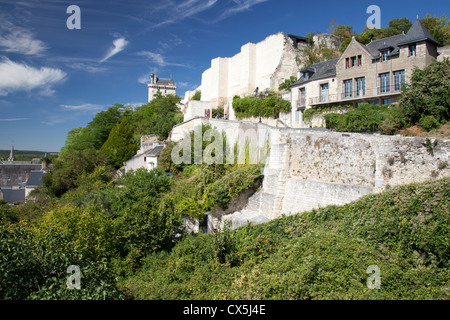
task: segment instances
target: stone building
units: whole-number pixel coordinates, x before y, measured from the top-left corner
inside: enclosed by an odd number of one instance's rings
[[[299,78],[291,87],[292,127],[304,127],[303,110],[313,107],[335,105],[350,105],[357,106],[361,103],[388,104],[397,102],[400,95],[402,86],[409,81],[415,68],[424,69],[438,59],[438,44],[423,25],[418,18],[408,32],[374,41],[366,45],[361,44],[354,38],[340,58],[314,64],[303,69]]]
[[[44,160],[41,165],[36,160],[28,161],[15,161],[15,153],[14,148],[12,145],[10,155],[7,161],[0,160],[0,200],[3,200],[9,203],[14,203],[27,200],[29,193],[37,187],[42,184],[42,177],[47,171],[52,169],[51,164],[48,168]]]
[[[151,76],[151,81],[148,85],[148,101],[149,103],[152,99],[153,101],[154,95],[158,92],[159,92],[163,95],[174,94],[175,96],[176,92],[176,88],[177,88],[172,78],[168,79],[162,78],[158,78],[158,76],[157,75],[152,73]]]
[[[134,171],[141,168],[145,168],[148,170],[152,170],[156,168],[158,163],[158,158],[159,154],[165,146],[165,143],[158,140],[157,135],[150,135],[146,136],[141,136],[141,147],[134,156],[123,163],[124,167],[124,172],[126,173],[132,170]]]

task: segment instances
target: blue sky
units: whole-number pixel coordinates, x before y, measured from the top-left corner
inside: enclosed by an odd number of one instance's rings
[[[99,112],[116,103],[138,105],[147,102],[147,83],[152,72],[163,78],[172,76],[178,87],[177,94],[183,97],[185,92],[200,85],[202,72],[209,68],[211,58],[234,56],[246,42],[257,42],[274,33],[281,32],[303,36],[308,32],[326,32],[330,20],[335,18],[338,24],[351,24],[356,32],[361,32],[369,16],[366,12],[368,5],[378,5],[381,10],[382,27],[386,27],[389,21],[395,18],[408,17],[413,23],[418,14],[421,19],[428,13],[439,16],[450,13],[448,0],[410,1],[352,0],[323,0],[319,1],[285,0],[137,0],[126,1],[112,0],[79,1],[49,0],[44,1],[22,0],[0,0],[0,149],[9,149],[12,143],[19,150],[59,151],[64,144],[67,134],[72,128],[85,126]],[[67,29],[66,22],[71,15],[65,12],[70,5],[77,5],[81,11],[81,29]]]

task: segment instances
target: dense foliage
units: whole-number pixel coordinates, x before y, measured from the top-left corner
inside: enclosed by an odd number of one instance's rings
[[[436,62],[432,64],[427,68],[423,70],[416,68],[414,71],[409,84],[404,86],[399,103],[410,125],[419,124],[424,117],[433,117],[439,123],[445,123],[450,120],[450,59],[447,58],[442,61]]]
[[[233,108],[235,112],[236,117],[240,119],[248,117],[259,117],[260,113],[262,117],[266,117],[277,118],[280,112],[290,112],[291,108],[290,102],[275,96],[271,96],[267,98],[252,98],[250,97],[240,98],[236,96],[233,100]]]
[[[53,160],[54,166],[54,172],[43,177],[44,184],[50,194],[60,198],[65,192],[80,186],[80,177],[93,172],[98,167],[107,166],[112,170],[122,167],[123,162],[131,158],[139,147],[140,136],[150,134],[157,134],[161,141],[167,138],[170,131],[175,124],[182,122],[183,116],[177,105],[181,98],[173,95],[163,96],[158,93],[152,101],[133,110],[131,107],[116,104],[104,111],[98,113],[86,127],[72,129],[69,134],[58,158]]]
[[[362,104],[357,108],[349,111],[343,114],[333,113],[324,114],[327,128],[335,131],[344,132],[367,132],[371,133],[376,132],[380,132],[383,134],[392,134],[405,126],[405,120],[400,109],[396,107],[391,107],[387,105],[379,106],[380,105]]]
[[[366,196],[360,200],[344,206],[332,206],[292,216],[280,218],[262,225],[242,227],[232,232],[226,228],[221,233],[192,235],[176,245],[170,252],[155,253],[146,257],[142,270],[121,284],[127,295],[137,299],[350,299],[450,299],[448,290],[450,247],[448,239],[450,221],[448,196],[450,196],[449,179],[436,181],[393,188],[384,193]],[[367,282],[370,275],[367,270],[370,265],[379,266],[381,273],[381,289],[368,289]]]

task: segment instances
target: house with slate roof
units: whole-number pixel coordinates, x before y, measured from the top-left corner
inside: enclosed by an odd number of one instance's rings
[[[148,101],[149,103],[152,99],[153,101],[154,95],[158,92],[159,92],[163,95],[173,94],[174,96],[176,93],[176,88],[177,88],[172,78],[168,79],[163,78],[159,78],[156,74],[151,74],[151,81],[148,85]]]
[[[397,103],[403,85],[409,81],[415,68],[424,69],[437,60],[438,56],[438,44],[418,18],[407,33],[393,36],[374,41],[366,45],[359,43],[354,37],[340,58],[314,64],[301,70],[299,78],[291,87],[292,123],[292,127],[304,127],[303,113],[307,108],[335,105],[352,105],[356,107],[361,103],[382,104]]]
[[[151,135],[147,136],[141,136],[141,147],[134,156],[123,163],[124,172],[126,173],[132,170],[134,171],[141,168],[145,168],[148,170],[152,170],[157,168],[158,161],[158,157],[160,153],[167,144],[158,140],[156,135]]]

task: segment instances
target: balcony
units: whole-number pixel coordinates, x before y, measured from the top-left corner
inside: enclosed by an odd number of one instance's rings
[[[355,101],[356,100],[368,100],[376,98],[381,98],[387,96],[399,95],[401,92],[401,90],[395,90],[394,85],[383,89],[379,87],[375,88],[366,88],[365,93],[363,90],[339,93],[337,94],[330,94],[313,97],[308,99],[309,105],[313,106],[334,103]]]

